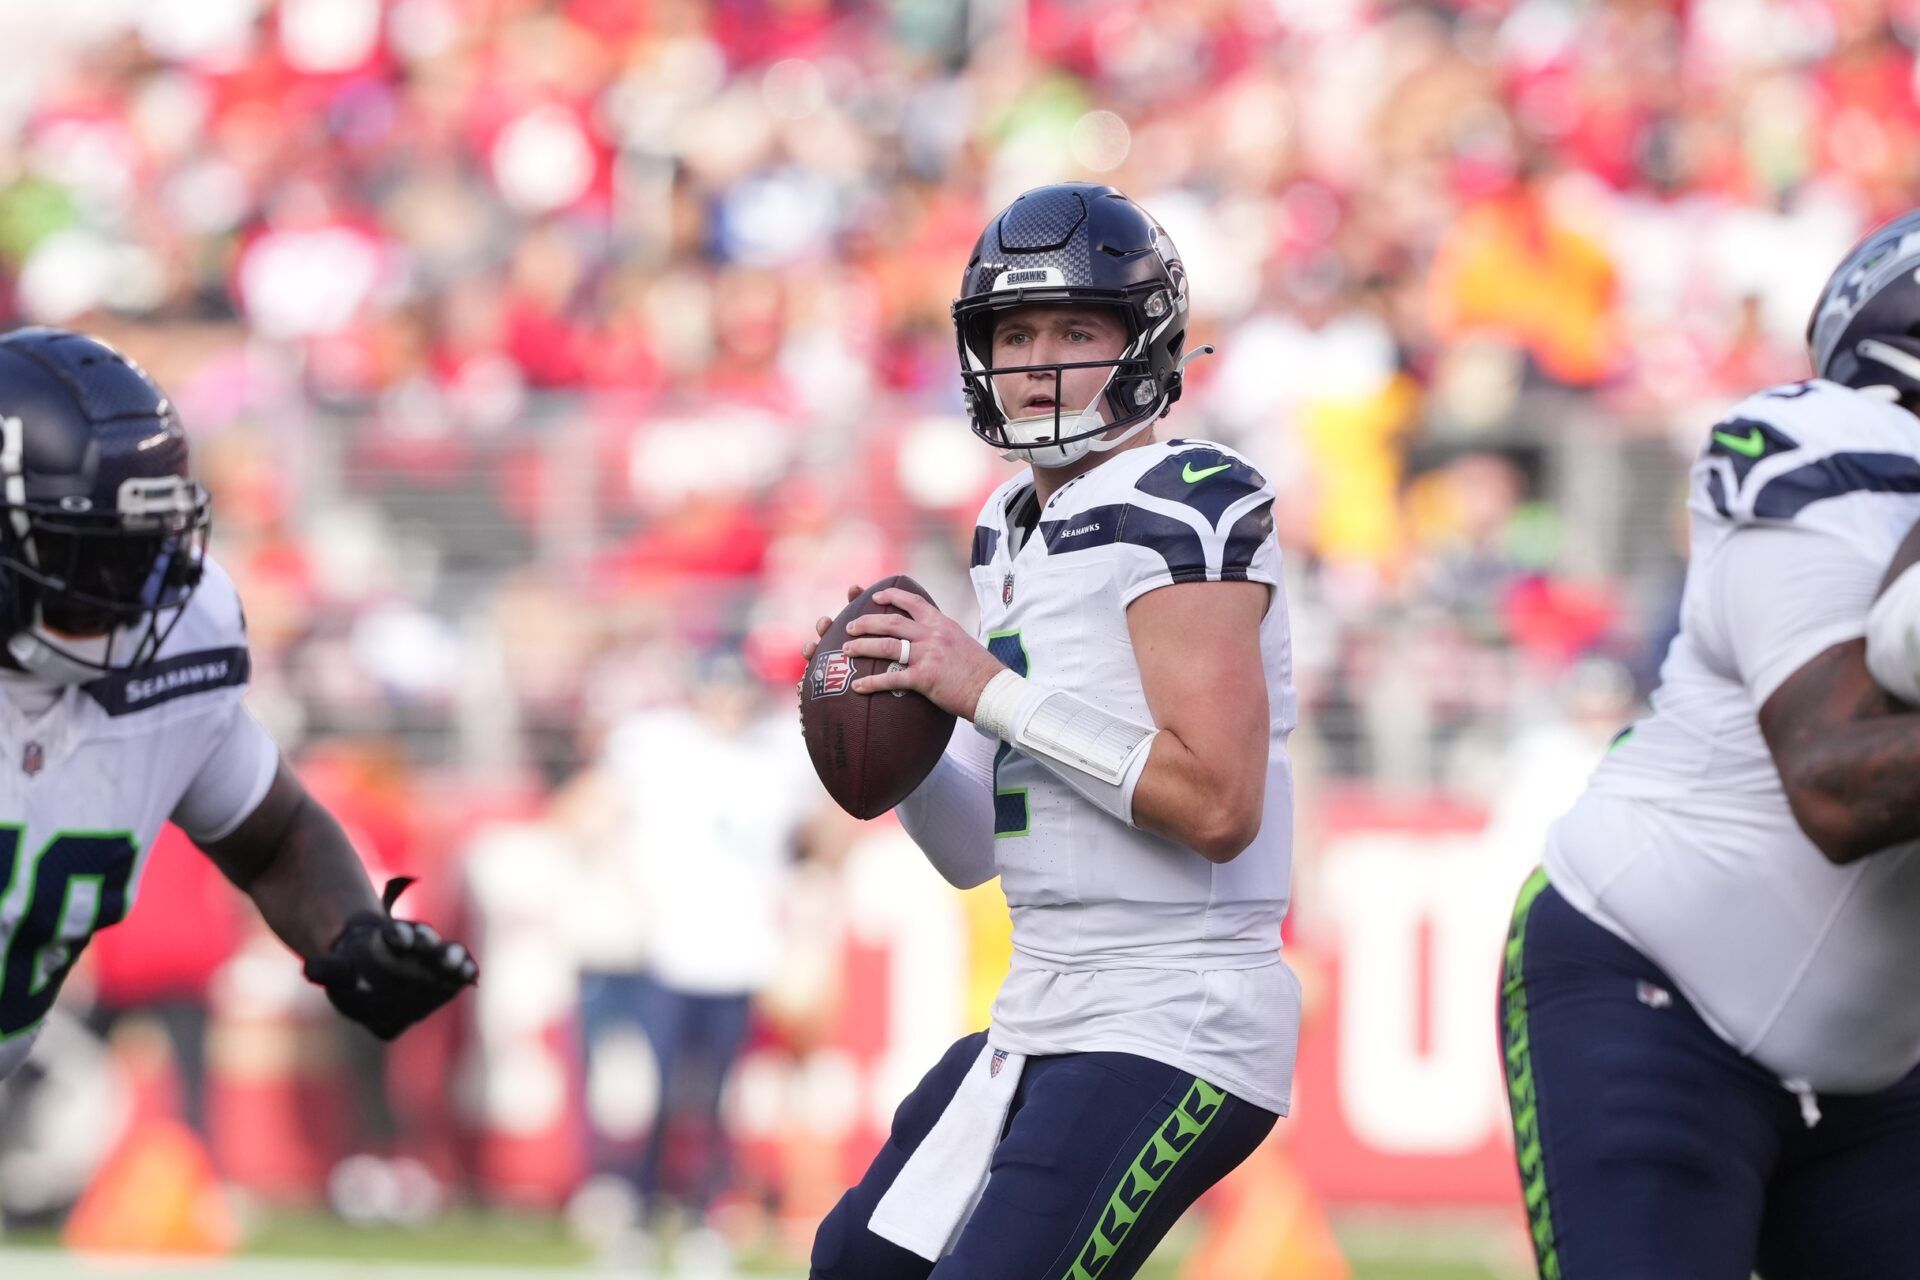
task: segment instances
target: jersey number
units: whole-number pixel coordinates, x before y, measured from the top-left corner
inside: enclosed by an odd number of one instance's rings
[[[1027,788],[1001,788],[998,781],[1001,765],[1013,752],[1013,747],[1003,742],[997,748],[994,760],[994,833],[996,838],[1026,836],[1030,829],[1030,810]],[[1022,677],[1029,675],[1029,659],[1018,630],[990,634],[988,648],[993,657]]]
[[[137,848],[129,832],[63,832],[52,837],[35,860],[20,861],[23,826],[0,824],[0,884],[7,886],[0,906],[25,896],[25,903],[0,952],[0,1038],[12,1037],[35,1026],[46,1016],[66,975],[95,931],[119,922],[126,913]],[[23,891],[17,881],[31,876],[30,885]]]

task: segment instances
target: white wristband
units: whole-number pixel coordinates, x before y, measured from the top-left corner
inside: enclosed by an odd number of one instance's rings
[[[1885,691],[1910,704],[1920,705],[1920,564],[1906,569],[1875,601],[1868,615],[1866,631],[1866,663],[1873,678]]]
[[[992,678],[982,690],[972,720],[979,729],[1001,740],[1011,742],[1016,738],[1022,705],[1035,689],[1032,682],[1010,669],[1004,669]]]
[[[1047,688],[1007,670],[996,675],[981,692],[973,719],[978,727],[1044,763],[1063,765],[1109,787],[1120,785],[1157,730],[1106,711],[1071,693]]]

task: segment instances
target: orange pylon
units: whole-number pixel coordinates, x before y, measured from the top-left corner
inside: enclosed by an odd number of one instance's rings
[[[194,1255],[203,1256],[230,1253],[238,1243],[238,1232],[205,1147],[191,1130],[169,1118],[141,1119],[95,1175],[64,1227],[63,1240],[69,1248],[84,1252]]]

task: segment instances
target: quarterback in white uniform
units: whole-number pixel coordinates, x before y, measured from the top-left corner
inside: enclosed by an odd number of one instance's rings
[[[1752,395],[1712,428],[1691,473],[1691,554],[1680,621],[1649,716],[1622,733],[1575,807],[1550,829],[1543,869],[1524,888],[1508,945],[1502,995],[1505,1052],[1521,1174],[1542,1276],[1765,1280],[1906,1277],[1916,1273],[1911,1214],[1920,1197],[1920,878],[1920,715],[1887,694],[1888,686],[1920,704],[1914,665],[1899,634],[1888,653],[1873,653],[1875,597],[1902,538],[1920,516],[1920,215],[1908,215],[1866,238],[1832,276],[1808,332],[1815,379]]]
[[[1188,309],[1185,274],[1171,240],[1139,207],[1110,187],[1064,183],[1025,193],[982,232],[953,311],[974,431],[1029,467],[986,500],[974,534],[970,572],[982,619],[977,637],[908,592],[881,593],[907,615],[869,615],[851,624],[846,651],[905,664],[855,684],[858,693],[914,688],[961,719],[946,757],[898,812],[940,873],[963,888],[999,876],[1013,917],[1014,959],[986,1032],[961,1039],[900,1107],[886,1148],[820,1226],[812,1259],[814,1277],[1130,1277],[1194,1198],[1240,1163],[1288,1109],[1299,1009],[1299,986],[1279,953],[1289,889],[1292,798],[1286,743],[1296,717],[1271,487],[1248,461],[1219,444],[1153,438],[1152,427],[1180,394]]]
[[[342,1012],[388,1039],[475,980],[473,958],[422,924],[392,920],[387,911],[404,881],[394,881],[383,904],[334,819],[307,794],[266,733],[241,704],[250,668],[241,606],[229,578],[204,556],[209,500],[187,472],[187,440],[174,407],[146,374],[105,343],[67,331],[29,328],[0,337],[0,832],[0,1077],[24,1061],[65,977],[94,933],[122,920],[134,907],[145,859],[162,824],[172,819],[245,891]]]

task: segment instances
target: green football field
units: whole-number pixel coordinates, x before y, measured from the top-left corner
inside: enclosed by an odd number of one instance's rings
[[[275,1214],[256,1222],[245,1251],[222,1261],[167,1262],[154,1259],[92,1260],[65,1252],[49,1232],[18,1235],[0,1243],[0,1276],[8,1280],[72,1280],[79,1277],[204,1276],[241,1280],[449,1280],[456,1276],[488,1280],[574,1280],[597,1275],[632,1280],[692,1276],[667,1266],[654,1270],[608,1266],[568,1237],[557,1219],[496,1214],[455,1214],[420,1230],[351,1229],[326,1216]],[[1367,1217],[1343,1219],[1336,1226],[1352,1267],[1352,1280],[1526,1280],[1527,1272],[1513,1251],[1514,1241],[1496,1228],[1480,1224]],[[762,1250],[742,1253],[733,1275],[760,1280],[803,1280],[802,1261]],[[1184,1239],[1177,1231],[1140,1273],[1143,1280],[1177,1280]]]

